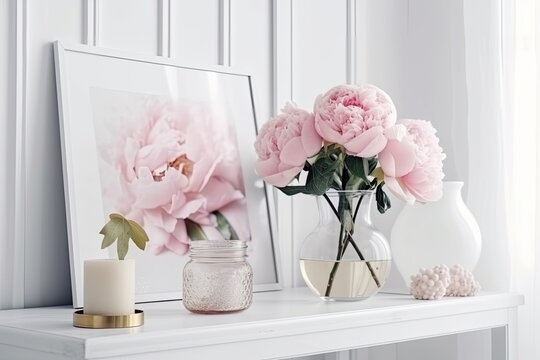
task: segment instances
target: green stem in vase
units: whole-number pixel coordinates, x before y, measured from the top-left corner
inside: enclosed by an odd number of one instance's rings
[[[339,192],[339,201],[338,210],[336,211],[334,206],[326,194],[324,194],[325,198],[329,203],[340,221],[340,231],[338,241],[338,250],[335,262],[330,272],[328,281],[325,293],[325,296],[330,296],[335,277],[340,264],[340,261],[343,255],[344,250],[343,249],[345,245],[343,239],[344,226],[344,222],[341,215],[342,215],[344,211],[343,209],[344,203],[348,200],[344,198],[347,196]]]
[[[380,280],[379,280],[377,275],[374,270],[370,261],[366,261],[360,250],[357,245],[351,237],[350,240],[346,243],[345,248],[343,251],[343,254],[346,249],[347,244],[350,242],[359,256],[362,261],[365,261],[365,263],[377,286],[379,288],[381,287]]]
[[[338,252],[336,257],[336,261],[333,266],[330,272],[328,281],[325,293],[325,296],[330,296],[335,276],[339,267],[340,262],[339,262],[342,257],[343,247],[341,240],[343,233],[344,228],[343,223],[341,223],[339,239],[340,239],[338,246]]]
[[[356,243],[352,238],[352,234],[359,208],[364,197],[364,195],[361,196],[357,204],[352,220],[352,224],[350,224],[351,229],[346,229],[344,224],[345,220],[344,215],[347,210],[350,214],[352,202],[352,195],[348,195],[339,193],[340,200],[338,209],[333,205],[329,197],[325,194],[323,196],[330,206],[333,212],[339,220],[341,225],[340,228],[340,232],[338,242],[338,252],[333,266],[330,272],[325,294],[326,297],[330,296],[336,274],[349,243],[350,242],[361,261],[365,261],[367,267],[372,277],[378,288],[381,288],[381,283],[370,262],[365,260],[365,258]],[[346,209],[341,210],[342,206],[346,206]]]
[[[380,280],[379,280],[377,275],[373,268],[371,263],[369,261],[365,261],[364,257],[354,240],[353,240],[351,235],[349,233],[348,240],[345,245],[342,254],[343,257],[348,244],[351,243],[356,252],[361,260],[365,262],[367,267],[375,282],[378,288],[382,287],[381,286]],[[361,195],[356,207],[353,218],[353,226],[355,224],[359,209],[361,204],[364,197],[364,195]]]

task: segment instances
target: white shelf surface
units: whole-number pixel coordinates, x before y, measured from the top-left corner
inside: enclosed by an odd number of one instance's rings
[[[509,325],[515,317],[516,307],[524,303],[522,295],[505,293],[483,293],[476,297],[462,298],[446,298],[436,301],[419,301],[405,295],[381,294],[362,302],[324,302],[304,288],[254,294],[253,306],[243,312],[219,315],[199,315],[188,312],[179,301],[140,304],[136,307],[145,311],[145,325],[140,328],[92,330],[72,327],[73,308],[55,307],[0,311],[0,359],[188,359],[250,359],[279,359],[351,349]]]

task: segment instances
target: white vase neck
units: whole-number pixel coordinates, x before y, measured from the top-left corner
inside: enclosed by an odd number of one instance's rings
[[[443,196],[446,197],[446,196],[459,195],[461,194],[462,186],[463,188],[464,183],[460,181],[446,181],[444,182],[443,183]]]

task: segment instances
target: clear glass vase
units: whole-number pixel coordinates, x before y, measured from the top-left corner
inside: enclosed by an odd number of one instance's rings
[[[371,211],[373,199],[376,194],[372,191],[357,190],[359,191],[330,191],[323,195],[316,198],[319,210],[319,223],[313,231],[305,238],[300,251],[300,263],[302,275],[308,287],[323,299],[328,301],[341,300],[363,300],[376,294],[382,287],[386,281],[390,271],[391,263],[390,249],[387,240],[373,225],[371,219]]]
[[[190,242],[190,260],[185,266],[183,272],[183,305],[191,312],[208,314],[240,311],[248,308],[252,302],[253,274],[252,269],[246,258],[246,242],[239,240],[197,240]]]

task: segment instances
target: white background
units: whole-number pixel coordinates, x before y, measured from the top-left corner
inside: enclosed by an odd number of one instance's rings
[[[137,0],[0,0],[0,308],[45,306],[71,303],[69,270],[52,41],[59,40],[69,43],[82,43],[146,54],[169,56],[188,63],[233,65],[253,75],[257,115],[261,121],[267,119],[290,98],[309,110],[316,95],[337,84],[371,82],[386,90],[395,101],[400,117],[416,117],[431,120],[439,130],[442,144],[448,155],[445,167],[448,180],[467,179],[467,136],[458,119],[465,116],[466,107],[463,47],[462,2],[442,0]],[[479,359],[490,352],[491,345],[483,332],[469,336],[457,336],[359,351],[352,358],[371,359]],[[295,254],[302,238],[313,225],[317,214],[308,199],[278,197],[278,217],[285,285],[290,286],[300,283]],[[387,233],[399,209],[398,205],[385,217],[376,220]],[[475,344],[466,349],[458,344]],[[340,359],[350,354],[339,354]]]

